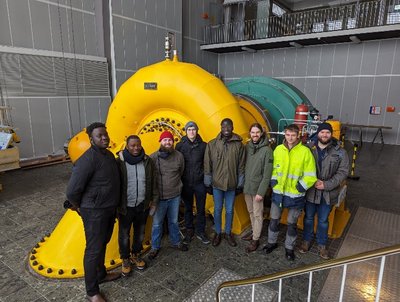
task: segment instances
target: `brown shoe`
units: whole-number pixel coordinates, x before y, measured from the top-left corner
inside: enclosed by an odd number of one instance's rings
[[[110,272],[112,273],[107,273],[107,274],[103,279],[98,282],[99,284],[108,282],[116,280],[120,278],[121,277],[121,273],[115,272]]]
[[[321,258],[326,260],[330,259],[328,251],[325,246],[318,246],[318,254]]]
[[[252,232],[247,233],[249,234],[244,235],[241,239],[245,241],[251,241],[253,239],[253,235]]]
[[[145,261],[141,258],[139,254],[132,254],[130,258],[130,261],[133,266],[136,267],[137,270],[141,270],[145,269],[146,265]]]
[[[259,240],[251,240],[249,245],[246,248],[246,252],[249,253],[256,251],[259,245]]]
[[[106,302],[106,301],[102,296],[101,294],[95,294],[97,295],[91,296],[87,295],[86,298],[88,301],[95,302]]]
[[[212,241],[212,245],[215,247],[219,245],[221,241],[221,234],[217,234],[217,232],[214,236],[213,240]]]
[[[305,254],[309,251],[310,247],[310,242],[306,241],[303,241],[301,247],[300,246],[299,251],[301,254]]]
[[[159,249],[151,249],[151,251],[150,251],[148,256],[149,260],[153,260],[157,257],[159,253]]]
[[[230,234],[225,234],[225,237],[229,245],[233,247],[237,246],[237,244],[235,240],[234,236],[231,232]]]
[[[129,259],[127,258],[128,259],[123,259],[122,264],[121,270],[122,276],[126,276],[130,275],[131,271],[131,263]]]

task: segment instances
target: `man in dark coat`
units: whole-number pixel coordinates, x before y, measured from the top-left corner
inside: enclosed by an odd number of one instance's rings
[[[183,154],[185,162],[185,167],[182,179],[183,185],[182,193],[181,195],[185,205],[185,225],[186,229],[185,242],[189,243],[195,234],[204,244],[209,244],[210,242],[205,232],[205,212],[206,190],[203,179],[204,177],[204,155],[206,147],[206,144],[198,133],[198,127],[196,123],[190,120],[185,126],[186,136],[183,136],[180,142],[176,145],[176,149]],[[196,230],[194,233],[193,216],[193,199],[194,195],[196,199]]]
[[[94,302],[105,301],[99,290],[99,284],[105,282],[114,280],[120,277],[119,273],[107,273],[104,265],[106,248],[107,244],[111,238],[116,214],[116,209],[118,205],[120,196],[120,180],[118,167],[115,158],[111,152],[107,150],[110,141],[104,123],[93,123],[87,127],[86,131],[89,137],[92,146],[77,160],[73,168],[71,177],[69,181],[66,194],[69,201],[72,205],[71,210],[77,211],[82,217],[85,232],[86,244],[84,259],[85,283],[87,295],[87,299]]]
[[[131,264],[139,270],[143,270],[146,265],[145,261],[141,258],[142,242],[144,238],[146,222],[151,208],[154,213],[158,200],[158,195],[157,176],[153,160],[147,155],[142,147],[140,138],[135,135],[130,135],[126,141],[126,146],[124,150],[119,152],[117,162],[119,166],[121,174],[121,201],[118,208],[119,226],[119,246],[120,256],[123,261],[122,266],[122,274],[125,276],[131,274]],[[130,233],[132,226],[134,235],[132,246],[130,246]]]

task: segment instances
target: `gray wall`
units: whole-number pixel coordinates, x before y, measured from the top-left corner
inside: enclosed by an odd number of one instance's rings
[[[393,130],[384,130],[385,143],[400,145],[400,39],[390,39],[392,40],[371,41],[358,44],[341,44],[300,48],[291,48],[260,51],[256,53],[248,53],[244,52],[219,55],[219,73],[223,75],[226,82],[245,76],[268,76],[284,80],[292,84],[302,91],[322,114],[326,116],[330,114],[345,123],[391,126]],[[363,131],[365,141],[372,141],[377,130],[369,129]],[[382,111],[381,115],[369,115],[369,109],[371,105],[381,106]],[[348,139],[358,139],[358,130],[352,130]],[[396,112],[392,113],[386,111],[386,106],[396,106]]]
[[[48,154],[62,152],[64,142],[79,131],[86,125],[94,121],[104,121],[107,114],[110,98],[108,86],[108,68],[104,53],[102,24],[98,24],[96,17],[101,9],[101,0],[0,0],[0,83],[5,103],[15,108],[11,113],[13,126],[17,128],[21,141],[19,145],[21,158],[27,158],[43,156]]]
[[[203,42],[203,28],[211,22],[217,21],[215,15],[217,6],[216,5],[217,0],[183,0],[183,10],[182,14],[183,22],[183,60],[186,62],[195,63],[211,73],[216,74],[218,73],[218,55],[210,52],[201,51],[200,46]],[[201,15],[207,13],[209,19],[203,19]]]
[[[112,7],[113,29],[115,53],[116,76],[117,90],[121,84],[140,68],[164,60],[164,38],[168,32],[175,33],[176,47],[180,54],[182,50],[182,0],[112,0]]]

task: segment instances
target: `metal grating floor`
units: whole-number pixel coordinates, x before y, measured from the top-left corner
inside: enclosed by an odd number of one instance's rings
[[[360,207],[357,212],[346,236],[336,258],[338,258],[376,249],[400,243],[400,215],[364,208]],[[350,265],[347,267],[346,284],[344,294],[344,301],[375,301],[376,288],[380,265],[380,259]],[[380,301],[398,301],[400,296],[400,255],[393,255],[386,258],[382,287],[380,297]],[[318,301],[337,301],[340,288],[342,273],[342,268],[335,268],[330,271]]]
[[[188,302],[197,302],[216,301],[216,290],[219,284],[226,281],[242,279],[242,277],[224,268],[221,268],[211,277],[203,284],[188,298],[183,301]],[[221,291],[221,295],[220,297],[222,302],[226,301],[233,302],[242,302],[251,301],[252,291],[252,285],[247,286],[228,288]],[[255,297],[254,301],[264,302],[265,301],[275,301],[276,299],[277,293],[273,290],[261,285],[255,285]]]

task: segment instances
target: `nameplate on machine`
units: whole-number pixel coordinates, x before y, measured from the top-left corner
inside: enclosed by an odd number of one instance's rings
[[[145,82],[144,85],[144,89],[147,90],[157,90],[157,83],[155,82]]]

